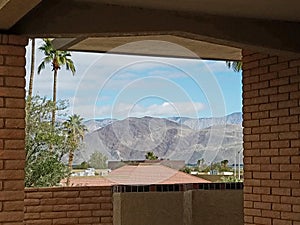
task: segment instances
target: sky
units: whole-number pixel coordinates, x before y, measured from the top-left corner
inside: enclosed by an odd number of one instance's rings
[[[127,117],[141,117],[145,116],[162,117],[184,117],[203,118],[228,115],[234,112],[242,112],[242,94],[241,73],[237,73],[227,68],[224,61],[213,61],[198,59],[187,59],[108,54],[76,52],[71,52],[76,69],[75,76],[63,67],[58,71],[57,92],[57,99],[69,100],[68,114],[80,114],[84,119],[103,118],[123,119]],[[41,73],[37,75],[37,66],[43,61],[43,53],[36,48],[35,75],[33,89],[33,93],[43,97],[52,98],[53,74],[50,63]],[[174,52],[178,51],[192,57],[197,56],[192,52],[177,44],[155,41],[136,42],[120,46],[113,50],[118,52],[142,47],[149,48],[153,46],[164,49],[167,43],[167,48]],[[27,47],[26,62],[27,75],[26,79],[28,88],[30,66],[31,42]],[[37,48],[42,45],[42,40],[36,39]]]

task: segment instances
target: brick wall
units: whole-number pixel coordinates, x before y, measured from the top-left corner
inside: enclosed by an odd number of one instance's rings
[[[24,203],[24,159],[25,157],[24,144],[25,110],[24,112],[25,102],[25,45],[27,45],[27,39],[17,36],[0,34],[0,225],[22,225],[24,215],[23,211]]]
[[[299,121],[300,117],[300,59],[267,55],[245,51],[243,51],[243,84],[244,152],[245,176],[244,187],[244,217],[245,225],[255,224],[276,225],[300,225],[300,157],[299,152],[300,142],[299,137],[300,125]]]
[[[112,225],[113,206],[112,203],[112,187],[59,187],[55,188],[35,188],[25,189],[25,216],[24,225],[58,225],[56,224],[73,225],[79,224],[88,225]]]

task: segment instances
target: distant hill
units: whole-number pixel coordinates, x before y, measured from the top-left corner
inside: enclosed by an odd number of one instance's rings
[[[75,158],[75,164],[89,159],[90,155],[95,151],[99,151],[107,155],[109,159],[121,160],[140,159],[144,159],[145,152],[152,151],[161,158],[168,159],[177,159],[184,160],[188,163],[196,163],[198,159],[204,158],[205,162],[219,161],[224,159],[228,159],[230,163],[234,163],[236,153],[242,149],[242,113],[235,113],[225,117],[196,119],[183,117],[175,118],[155,118],[151,117],[135,118],[129,118],[122,120],[114,120],[108,119],[87,121],[86,123],[90,132],[85,136],[83,149],[77,152]]]

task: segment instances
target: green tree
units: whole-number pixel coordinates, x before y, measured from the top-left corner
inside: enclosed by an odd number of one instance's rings
[[[228,163],[229,161],[225,159],[226,160],[222,160],[221,162],[221,166],[224,168],[227,168],[228,167]]]
[[[52,102],[53,100],[54,105],[56,105],[57,81],[58,70],[60,70],[62,66],[66,66],[66,70],[70,70],[74,76],[75,72],[75,67],[74,63],[71,59],[71,54],[67,51],[61,51],[54,48],[50,39],[44,39],[44,43],[43,44],[39,49],[43,52],[45,56],[43,60],[38,67],[38,74],[40,74],[41,70],[45,69],[45,65],[47,64],[51,64],[53,73],[53,97]],[[55,122],[55,118],[56,108],[54,108],[52,112],[52,126],[54,126]]]
[[[154,152],[150,151],[152,152],[147,152],[145,156],[146,159],[149,160],[157,160],[158,158],[159,157],[155,155]]]
[[[226,61],[226,64],[229,69],[230,69],[232,68],[234,72],[240,72],[242,69],[242,62],[240,61]]]
[[[63,132],[61,122],[54,128],[51,124],[51,114],[54,107],[53,102],[38,96],[33,96],[32,98],[28,97],[26,103],[26,128],[25,145],[26,153],[25,176],[25,184],[27,187],[40,186],[52,186],[57,184],[68,175],[68,168],[61,162],[61,158],[66,152],[67,148],[65,140],[65,136]],[[58,111],[61,112],[67,107],[64,101],[58,101]],[[55,151],[48,151],[51,145]]]
[[[107,163],[106,163],[108,159],[106,155],[102,154],[101,152],[95,151],[94,151],[90,157],[89,161],[88,162],[90,166],[96,169],[102,169],[107,168]]]
[[[72,165],[74,157],[74,153],[79,147],[84,136],[84,134],[87,130],[85,125],[83,123],[83,117],[82,119],[79,115],[73,114],[75,115],[69,116],[69,117],[63,124],[66,135],[68,146],[68,155],[69,153],[68,162],[68,167],[71,172],[72,169]],[[70,174],[67,179],[67,185],[69,185],[70,181]]]

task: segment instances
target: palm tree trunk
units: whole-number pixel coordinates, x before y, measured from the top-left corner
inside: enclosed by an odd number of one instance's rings
[[[57,72],[58,72],[56,68],[54,71],[54,76],[53,91],[53,99],[54,109],[52,111],[52,126],[54,129],[55,121],[56,105],[56,97],[57,81]]]
[[[34,71],[35,63],[35,40],[36,39],[32,38],[32,43],[31,58],[31,65],[30,74],[29,89],[28,95],[30,99],[32,98],[33,86]]]
[[[70,172],[67,178],[67,182],[66,183],[68,187],[70,184],[70,177],[72,169],[72,165],[74,157],[74,152],[75,151],[71,150],[69,152],[68,167],[70,171]]]

